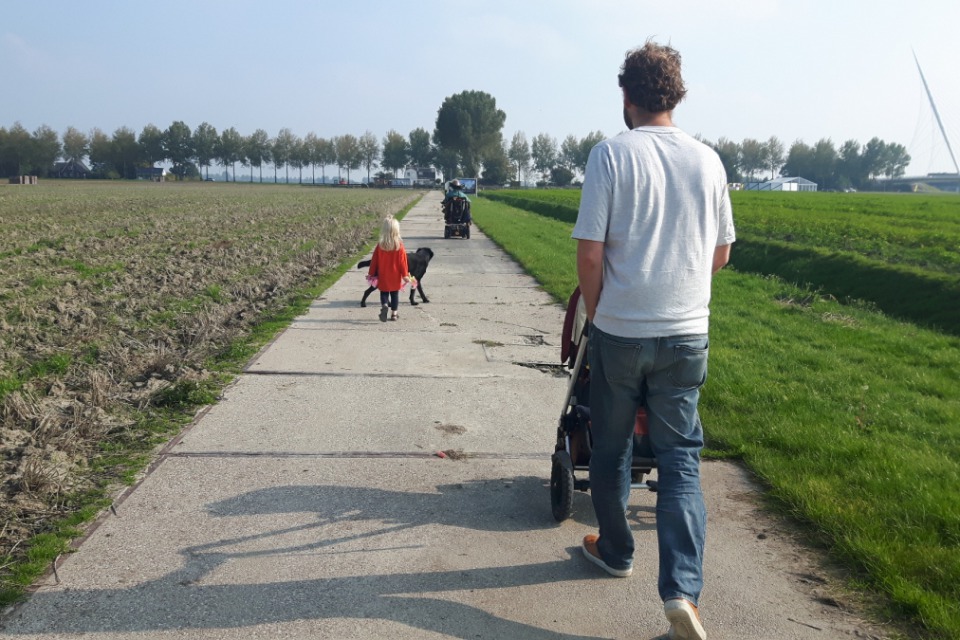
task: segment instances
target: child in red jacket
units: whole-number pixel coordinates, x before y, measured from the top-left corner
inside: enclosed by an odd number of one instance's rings
[[[376,277],[381,300],[380,321],[386,322],[388,314],[388,306],[391,311],[390,320],[398,320],[399,292],[406,282],[411,281],[406,254],[400,233],[398,221],[391,217],[383,219],[379,241],[373,253],[368,273],[370,277]]]

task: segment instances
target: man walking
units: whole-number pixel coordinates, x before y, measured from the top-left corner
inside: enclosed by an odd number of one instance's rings
[[[670,626],[669,638],[705,640],[698,607],[702,587],[706,515],[699,477],[703,433],[697,410],[699,391],[707,375],[709,304],[713,274],[727,263],[735,236],[725,172],[717,153],[674,126],[671,113],[686,94],[677,50],[650,42],[627,54],[619,75],[625,122],[630,130],[595,146],[589,156],[574,237],[578,240],[577,263],[580,288],[591,323],[588,350],[591,379],[592,454],[590,464],[591,493],[600,532],[583,539],[584,556],[614,576],[627,577],[632,571],[634,540],[625,513],[629,492],[634,426],[638,407],[645,402],[651,446],[658,461],[657,528],[660,566],[658,588]]]

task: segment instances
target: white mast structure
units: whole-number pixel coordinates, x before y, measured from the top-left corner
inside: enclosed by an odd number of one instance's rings
[[[958,175],[960,175],[960,167],[955,156],[937,108],[914,50],[913,54],[925,90],[929,100],[937,123],[939,127],[955,169]]]

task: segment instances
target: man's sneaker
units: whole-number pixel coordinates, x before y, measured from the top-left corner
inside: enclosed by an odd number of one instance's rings
[[[586,558],[603,569],[608,573],[616,577],[629,577],[632,573],[632,566],[625,569],[616,569],[607,565],[600,555],[597,543],[599,536],[594,534],[590,534],[584,537],[582,545],[583,553]]]
[[[380,311],[379,318],[381,322],[385,322],[387,321],[388,311],[388,306],[386,305],[382,305]]]
[[[664,603],[664,613],[671,625],[668,637],[672,640],[706,640],[706,634],[701,622],[697,607],[685,599],[676,598],[668,600]]]

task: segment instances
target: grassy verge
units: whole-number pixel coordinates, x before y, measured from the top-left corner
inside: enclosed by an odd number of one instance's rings
[[[732,196],[738,235],[738,250],[732,255],[732,265],[741,271],[777,276],[801,286],[811,286],[837,298],[866,300],[887,314],[955,335],[960,335],[960,214],[960,198],[951,195],[919,196],[896,194],[759,193],[733,192]],[[509,191],[491,192],[485,197],[566,223],[575,223],[580,195],[579,190]]]
[[[777,276],[791,282],[817,287],[837,298],[868,301],[887,314],[960,337],[960,280],[956,275],[927,271],[911,265],[888,264],[866,258],[855,252],[831,250],[773,240],[763,240],[747,235],[738,239],[736,252],[731,261],[737,270]]]
[[[960,511],[960,404],[956,382],[960,377],[960,339],[892,319],[862,306],[848,305],[774,278],[724,270],[715,279],[712,325],[711,374],[700,405],[711,452],[744,460],[768,486],[772,498],[850,569],[859,587],[888,597],[890,615],[922,625],[930,637],[960,638]],[[572,225],[481,198],[472,209],[477,224],[536,277],[559,300],[566,299],[576,282]]]
[[[778,240],[799,246],[854,253],[883,264],[911,266],[935,273],[960,275],[960,254],[955,250],[960,238],[960,197],[952,195],[800,193],[777,193],[733,192],[731,196],[739,233],[761,240]]]

